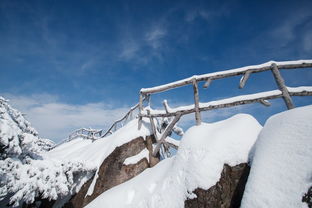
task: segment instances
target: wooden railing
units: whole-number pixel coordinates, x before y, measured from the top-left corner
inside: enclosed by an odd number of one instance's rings
[[[158,153],[161,146],[162,145],[167,148],[171,145],[166,142],[166,138],[172,129],[182,116],[186,114],[195,113],[196,126],[201,124],[201,111],[206,111],[214,109],[223,108],[253,103],[260,103],[266,106],[270,106],[269,99],[282,98],[289,110],[295,107],[291,96],[312,96],[312,86],[291,88],[286,86],[283,78],[280,73],[280,70],[285,69],[308,68],[312,68],[312,60],[302,60],[297,61],[278,62],[272,61],[259,65],[249,66],[230,70],[222,71],[201,75],[197,75],[181,80],[167,84],[151,88],[141,89],[139,100],[139,124],[144,116],[150,118],[152,129],[156,138],[158,134],[155,129],[154,118],[161,117],[174,117],[171,122],[157,139],[157,145],[154,151],[154,156]],[[199,102],[198,82],[205,82],[203,87],[207,89],[213,80],[242,75],[239,85],[239,88],[243,88],[245,85],[250,75],[254,73],[262,72],[265,71],[271,71],[279,90],[275,90],[252,94],[233,97],[221,100],[202,103]],[[194,104],[187,106],[183,106],[176,108],[170,108],[166,100],[163,104],[164,106],[164,110],[154,110],[149,107],[144,108],[143,100],[149,97],[153,94],[162,92],[180,87],[192,84],[194,93]]]
[[[89,139],[93,141],[107,136],[111,134],[117,130],[138,115],[138,111],[136,114],[135,111],[138,110],[138,106],[139,107],[139,103],[132,107],[131,107],[129,111],[121,118],[115,121],[106,131],[102,130],[98,130],[89,128],[84,128],[78,129],[71,133],[68,138],[59,143],[52,148],[54,148],[66,142],[70,141],[74,139],[79,138]]]

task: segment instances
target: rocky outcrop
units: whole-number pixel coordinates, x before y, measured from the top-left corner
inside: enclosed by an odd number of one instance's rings
[[[233,167],[226,164],[224,165],[220,180],[213,186],[207,190],[205,190],[198,188],[193,192],[198,196],[193,199],[187,199],[185,202],[185,208],[233,208],[240,207],[240,204],[243,194],[249,173],[250,168],[247,163],[242,163]]]
[[[105,191],[130,179],[134,177],[139,174],[147,168],[151,167],[155,165],[159,162],[159,156],[155,157],[152,156],[152,144],[156,142],[154,136],[149,136],[144,139],[143,137],[139,137],[133,140],[118,147],[104,160],[99,169],[98,176],[95,183],[94,190],[91,196],[85,196],[92,182],[93,178],[88,181],[80,190],[76,195],[72,197],[65,207],[71,207],[78,208],[82,207],[86,205],[98,196]],[[123,164],[126,159],[132,156],[136,155],[141,152],[146,147],[149,151],[149,161],[145,158],[142,159],[135,164],[125,165]]]

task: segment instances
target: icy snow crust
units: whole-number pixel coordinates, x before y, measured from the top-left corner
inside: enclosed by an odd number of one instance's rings
[[[183,136],[176,156],[162,161],[154,167],[146,170],[142,173],[134,178],[105,192],[87,205],[88,208],[99,207],[112,207],[116,208],[121,207],[157,207],[167,208],[184,207],[184,199],[195,197],[191,194],[193,190],[199,187],[205,189],[207,189],[216,184],[220,177],[223,167],[225,163],[233,166],[248,161],[250,151],[262,127],[252,116],[244,114],[239,114],[226,120],[210,124],[204,124],[190,128]]]
[[[302,197],[312,185],[312,121],[312,105],[309,106],[303,107],[280,113],[273,116],[268,120],[260,134],[255,146],[255,152],[250,174],[248,180],[244,194],[241,207],[246,208],[254,208],[271,207],[278,208],[309,207],[302,201]]]

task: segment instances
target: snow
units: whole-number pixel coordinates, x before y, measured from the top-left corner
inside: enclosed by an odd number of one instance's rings
[[[34,202],[36,197],[52,199],[63,198],[71,195],[77,192],[80,188],[92,175],[92,171],[87,169],[83,164],[67,161],[57,161],[50,158],[43,159],[43,154],[50,149],[54,144],[50,140],[44,139],[39,137],[37,132],[24,117],[20,112],[10,106],[4,98],[0,97],[0,145],[1,149],[0,154],[0,206],[7,207],[8,202],[10,207],[15,207],[20,205],[25,202],[30,203]]]
[[[133,156],[126,159],[123,164],[126,165],[136,164],[137,163],[144,158],[146,158],[149,163],[149,152],[145,147],[141,152],[136,155]]]
[[[312,185],[312,142],[311,138],[312,132],[312,105],[304,107],[298,108],[277,114],[268,119],[263,129],[260,134],[255,146],[254,158],[252,162],[251,170],[246,187],[242,202],[242,208],[247,208],[251,207],[255,208],[266,207],[284,208],[301,207],[308,207],[307,204],[301,202],[304,195]]]
[[[169,137],[166,137],[165,141],[166,141],[178,147],[179,147],[180,143],[180,141],[172,138],[168,136]]]
[[[282,92],[279,90],[273,90],[271,91],[261,92],[252,94],[242,95],[224,99],[219,100],[215,101],[212,101],[204,103],[199,103],[199,108],[212,108],[215,106],[224,105],[236,102],[245,100],[264,99],[268,99],[268,97],[275,96],[282,96]],[[298,87],[287,87],[288,91],[293,93],[306,92],[312,92],[312,87],[308,86],[302,86]],[[169,108],[168,113],[173,113],[181,111],[190,111],[194,109],[194,104],[190,104],[192,105],[183,106],[175,108]],[[148,108],[150,111],[151,115],[160,114],[166,114],[166,111],[164,110],[151,109],[149,106]],[[142,113],[142,114],[147,115],[146,111],[146,107]]]
[[[96,171],[95,176],[89,189],[87,195],[92,195],[93,191],[96,180],[98,176],[98,170],[100,166],[107,156],[113,152],[115,148],[124,144],[140,136],[144,138],[152,134],[149,126],[148,119],[143,119],[143,124],[140,130],[138,130],[138,119],[134,119],[127,124],[123,127],[119,129],[113,134],[97,140],[93,141],[88,139],[78,138],[70,141],[61,145],[46,153],[43,157],[49,158],[53,158],[60,161],[67,160],[75,162],[79,162],[83,164],[90,169],[95,169]]]
[[[312,91],[312,87],[310,86],[303,86],[299,87],[287,87],[287,90],[290,92],[302,92],[307,91],[311,92]]]
[[[143,138],[151,134],[151,132],[148,125],[144,122],[140,130],[138,130],[138,120],[134,119],[126,125],[112,134],[103,138],[94,141],[87,139],[79,138],[72,140],[57,147],[46,153],[44,157],[54,158],[60,160],[66,159],[67,160],[80,162],[87,165],[91,168],[95,169],[99,167],[107,156],[114,151],[115,148],[124,144],[138,137],[142,136]]]
[[[184,135],[181,140],[179,149],[176,155],[171,158],[163,160],[152,168],[146,170],[138,176],[103,193],[86,206],[89,208],[100,207],[112,207],[116,208],[121,207],[158,207],[167,208],[184,207],[184,200],[188,197],[194,197],[194,194],[190,194],[194,189],[199,188],[207,189],[216,184],[220,177],[224,164],[228,164],[234,166],[238,164],[247,162],[249,158],[249,153],[262,127],[252,116],[245,114],[239,114],[226,120],[209,124],[204,124],[190,128]]]
[[[178,86],[176,85],[180,86],[186,83],[190,84],[194,78],[198,80],[199,79],[207,79],[210,77],[214,77],[219,75],[223,75],[241,72],[246,72],[247,70],[251,70],[257,68],[269,67],[274,63],[280,66],[285,65],[292,65],[306,63],[311,64],[312,60],[299,60],[295,61],[286,61],[280,62],[274,61],[270,61],[262,64],[256,65],[247,66],[239,68],[222,71],[219,71],[201,75],[195,75],[191,77],[177,81],[162,85],[150,88],[143,88],[139,91],[143,93],[148,93],[151,91],[163,91],[169,87]]]

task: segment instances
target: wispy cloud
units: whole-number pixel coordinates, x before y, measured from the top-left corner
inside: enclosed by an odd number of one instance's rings
[[[155,23],[150,27],[144,28],[140,34],[136,34],[135,30],[129,30],[121,37],[120,41],[120,45],[121,45],[118,57],[119,60],[124,61],[130,62],[133,64],[145,65],[149,63],[156,58],[161,59],[163,53],[166,48],[164,47],[165,43],[165,38],[168,34],[166,29],[165,29],[164,25]]]
[[[312,30],[308,30],[305,35],[303,39],[303,48],[305,51],[306,52],[310,52],[311,54],[312,50]]]
[[[287,45],[289,42],[295,40],[301,34],[298,30],[298,26],[303,26],[306,22],[308,20],[312,17],[311,11],[309,9],[307,10],[305,9],[288,16],[288,17],[285,18],[284,22],[279,25],[276,26],[271,32],[272,37],[279,41],[282,45],[283,46]]]
[[[214,10],[206,8],[198,8],[188,9],[186,12],[185,17],[185,21],[189,23],[191,23],[195,21],[197,19],[202,19],[208,22],[212,22],[216,20],[218,18],[229,15],[232,11],[233,10],[232,6],[233,7],[232,3],[226,2],[228,3],[223,3],[222,5],[218,6],[218,9],[214,9]]]
[[[26,114],[26,117],[38,131],[41,136],[51,139],[57,142],[65,138],[74,130],[82,127],[104,129],[108,128],[113,122],[121,117],[128,109],[128,107],[116,107],[103,102],[93,103],[89,103],[82,105],[75,105],[63,103],[58,100],[57,96],[46,94],[39,94],[28,96],[19,96],[8,94],[3,95],[10,100],[10,104],[15,108]]]
[[[141,44],[140,44],[136,41],[132,39],[128,38],[127,38],[121,42],[122,45],[120,53],[119,58],[126,60],[130,60],[137,57],[140,49],[141,49]]]
[[[148,31],[147,32],[145,36],[146,36],[146,40],[147,44],[151,46],[154,49],[158,49],[162,46],[162,42],[167,33],[167,31],[161,26],[157,26]]]

